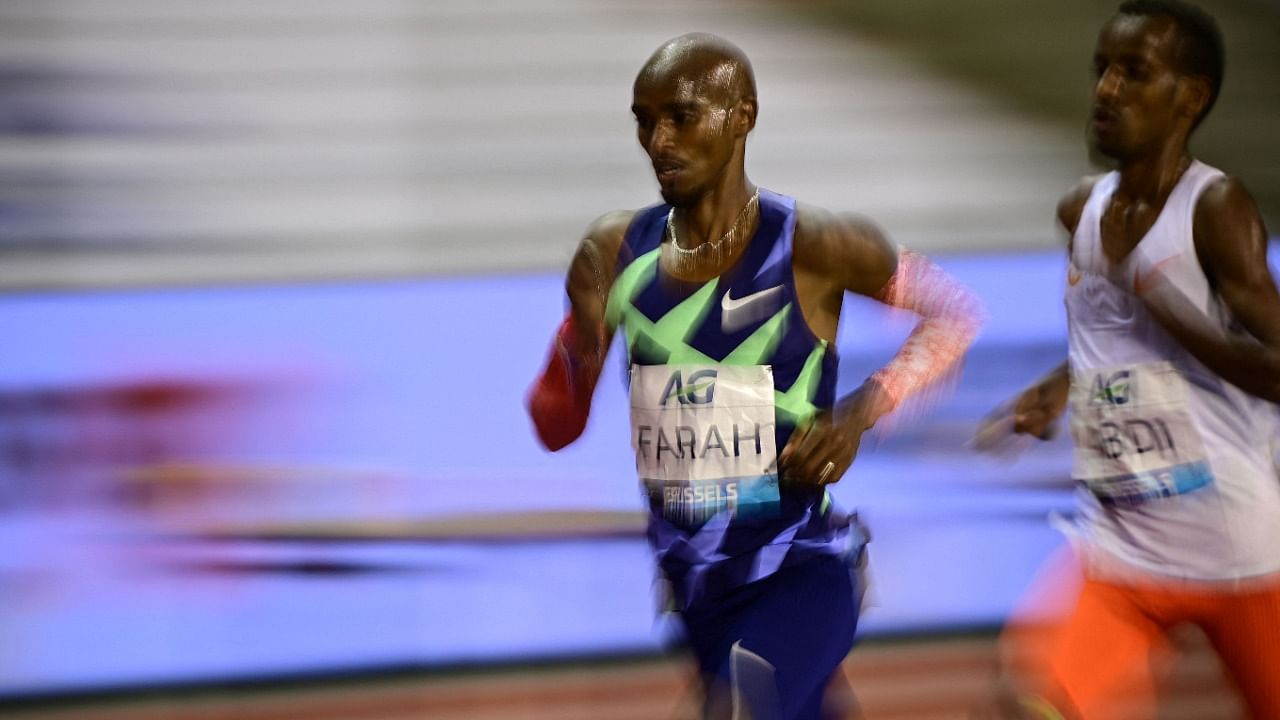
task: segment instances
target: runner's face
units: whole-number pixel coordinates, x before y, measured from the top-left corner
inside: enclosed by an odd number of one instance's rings
[[[1168,18],[1121,15],[1108,22],[1100,34],[1093,60],[1094,78],[1093,103],[1088,126],[1088,134],[1091,144],[1104,155],[1119,160],[1129,159],[1154,149],[1176,131],[1180,117],[1185,120],[1185,109],[1179,107],[1180,85],[1185,80],[1174,68],[1174,55],[1177,39],[1176,28]]]
[[[724,65],[701,72],[642,73],[635,83],[632,110],[636,120],[638,140],[650,159],[664,200],[678,207],[691,204],[712,188],[723,175],[734,153],[736,137],[731,123],[735,110],[727,97],[725,79],[719,75]]]

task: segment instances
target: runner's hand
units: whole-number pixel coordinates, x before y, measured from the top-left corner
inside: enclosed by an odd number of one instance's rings
[[[882,387],[876,381],[869,381],[845,398],[832,409],[821,412],[808,423],[797,427],[779,457],[780,474],[783,480],[800,484],[818,486],[837,482],[850,467],[858,451],[863,433],[872,427],[878,419],[892,408],[892,401]]]
[[[979,451],[997,454],[1016,453],[1022,449],[1017,442],[1016,437],[1022,435],[1033,437],[1045,441],[1052,439],[1058,431],[1058,420],[1065,408],[1069,386],[1064,375],[1060,376],[1055,372],[1027,388],[1012,400],[1001,405],[983,419],[978,428],[971,445]]]

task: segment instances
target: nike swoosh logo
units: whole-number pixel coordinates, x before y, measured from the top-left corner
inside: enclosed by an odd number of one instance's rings
[[[755,322],[768,317],[776,311],[779,302],[775,302],[775,298],[780,300],[784,289],[784,285],[778,285],[734,299],[731,290],[724,295],[721,302],[722,316],[721,320],[722,332],[733,333]]]

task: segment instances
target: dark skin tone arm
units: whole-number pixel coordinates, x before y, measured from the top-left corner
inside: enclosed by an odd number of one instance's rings
[[[614,211],[597,218],[587,229],[571,261],[566,279],[566,289],[576,331],[576,347],[571,349],[590,383],[594,385],[602,368],[604,357],[612,337],[612,331],[605,321],[607,298],[613,283],[618,253],[634,213],[629,211]]]
[[[1206,189],[1199,199],[1194,218],[1195,249],[1209,283],[1246,334],[1226,335],[1207,322],[1174,287],[1158,278],[1141,297],[1158,322],[1198,360],[1215,373],[1246,392],[1272,402],[1280,402],[1280,296],[1267,264],[1267,235],[1252,197],[1236,178],[1223,178]]]
[[[878,228],[864,218],[851,215],[837,215],[820,209],[801,206],[797,226],[793,267],[801,311],[813,332],[833,347],[844,294],[849,291],[875,299],[896,270],[897,254]],[[835,465],[827,475],[829,481],[839,480],[850,467],[858,451],[862,434],[892,408],[892,400],[877,382],[869,380],[855,390],[839,399],[831,409],[819,413],[810,424],[797,429],[780,455],[779,461],[783,476],[793,482],[818,484],[827,461]]]
[[[800,209],[793,260],[801,310],[815,335],[834,345],[843,294],[848,291],[874,298],[896,270],[896,252],[875,226],[856,216],[841,216],[808,207]],[[634,213],[622,211],[605,214],[590,225],[571,262],[565,284],[578,334],[574,354],[584,373],[594,382],[599,376],[612,334],[605,322],[606,303],[623,238]],[[839,400],[834,408],[819,414],[803,431],[797,431],[780,455],[780,464],[788,481],[817,484],[825,462],[835,462],[835,469],[826,476],[837,480],[852,463],[859,447],[861,435],[893,407],[890,398],[877,383],[869,381]]]
[[[999,408],[984,420],[978,430],[975,445],[980,449],[993,449],[1002,439],[994,435],[1006,417],[1012,413],[1012,431],[1016,434],[1027,434],[1043,440],[1051,439],[1055,434],[1057,421],[1065,410],[1069,396],[1070,380],[1068,362],[1063,362],[1034,382],[1015,397],[1012,402]],[[1096,179],[1090,176],[1084,179],[1061,198],[1057,207],[1057,221],[1067,234],[1068,247]]]

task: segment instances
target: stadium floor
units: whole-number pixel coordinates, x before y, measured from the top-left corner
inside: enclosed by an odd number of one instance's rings
[[[299,680],[287,684],[207,687],[119,696],[53,701],[14,706],[4,716],[10,720],[410,720],[583,720],[590,718],[695,720],[696,704],[688,660],[677,655],[607,660],[591,665],[578,663],[472,669],[454,672]],[[860,706],[846,715],[864,720],[962,720],[982,697],[993,675],[995,656],[994,635],[982,634],[885,639],[862,643],[845,662],[844,670]],[[1162,687],[1160,720],[1232,720],[1243,716],[1239,700],[1204,641],[1195,634],[1179,636],[1183,654]]]

